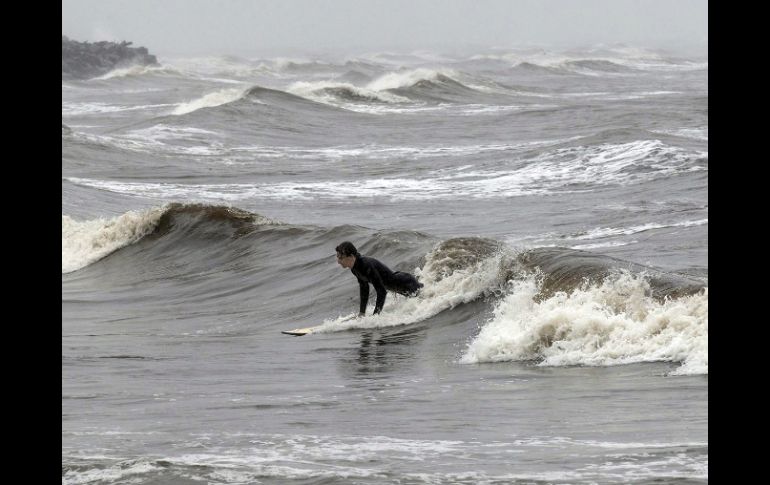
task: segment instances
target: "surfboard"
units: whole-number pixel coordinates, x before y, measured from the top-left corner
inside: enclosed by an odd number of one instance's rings
[[[280,333],[295,336],[303,336],[312,333],[323,326],[323,325],[319,325],[291,330],[286,330],[282,331]],[[343,317],[339,317],[337,321],[342,322],[348,321],[358,317],[357,313]]]
[[[281,331],[281,333],[294,336],[303,336],[313,332],[313,331],[321,326],[314,326],[312,327],[300,328],[292,330],[287,330]]]

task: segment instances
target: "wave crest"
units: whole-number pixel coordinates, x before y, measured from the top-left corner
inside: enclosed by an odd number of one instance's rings
[[[366,88],[357,87],[350,83],[330,81],[318,81],[314,82],[297,82],[291,85],[288,89],[289,92],[321,102],[334,104],[339,101],[355,103],[397,103],[408,102],[408,99],[388,92],[382,92]]]
[[[62,274],[69,273],[83,268],[105,257],[119,249],[138,242],[151,235],[160,236],[175,230],[188,231],[219,231],[219,225],[223,223],[231,227],[233,237],[246,234],[259,225],[280,223],[260,215],[232,207],[197,204],[170,203],[163,206],[139,211],[130,211],[112,218],[99,218],[83,221],[77,221],[66,215],[62,215]]]
[[[461,358],[462,363],[536,360],[543,366],[583,365],[602,366],[640,362],[667,361],[684,363],[674,372],[680,374],[708,374],[708,287],[694,295],[662,302],[650,297],[649,283],[643,276],[624,273],[596,285],[585,285],[571,292],[559,292],[546,299],[538,299],[541,288],[535,277],[510,282],[509,294],[497,304],[491,319],[471,343]]]

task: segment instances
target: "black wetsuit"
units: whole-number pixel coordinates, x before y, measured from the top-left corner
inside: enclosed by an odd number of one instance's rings
[[[423,285],[411,274],[403,272],[394,272],[382,263],[374,258],[362,256],[357,256],[351,271],[358,280],[360,288],[360,314],[365,313],[369,295],[369,282],[373,285],[377,294],[374,314],[380,313],[384,304],[386,296],[386,289],[407,296],[414,296]]]

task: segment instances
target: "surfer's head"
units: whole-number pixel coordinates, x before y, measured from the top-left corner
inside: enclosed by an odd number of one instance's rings
[[[352,268],[355,263],[355,261],[359,254],[355,246],[349,241],[345,241],[340,244],[335,248],[336,252],[337,262],[344,268]]]

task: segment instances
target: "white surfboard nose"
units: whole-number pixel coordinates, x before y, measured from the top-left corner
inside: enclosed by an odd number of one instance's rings
[[[281,333],[289,335],[298,336],[302,336],[313,332],[314,330],[318,328],[317,326],[315,327],[311,327],[295,329],[293,330],[281,331]]]

